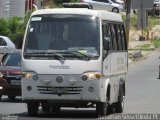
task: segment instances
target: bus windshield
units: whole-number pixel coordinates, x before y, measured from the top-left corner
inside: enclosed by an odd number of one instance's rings
[[[83,54],[83,56],[87,56],[92,57],[99,56],[100,52],[100,43],[99,30],[100,32],[98,18],[94,16],[80,15],[39,15],[37,16],[33,16],[30,21],[26,37],[24,52],[24,56],[26,54],[31,55],[33,56],[38,54],[43,56],[44,57],[48,57],[43,55],[43,54],[52,53],[59,53],[57,54],[65,57],[65,53],[71,53],[76,52],[74,54],[76,53]]]

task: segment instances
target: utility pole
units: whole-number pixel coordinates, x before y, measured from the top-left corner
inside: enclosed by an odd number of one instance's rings
[[[127,42],[127,46],[129,46],[129,32],[130,24],[130,20],[131,6],[131,0],[126,0],[126,10],[127,8],[126,15],[126,36]]]

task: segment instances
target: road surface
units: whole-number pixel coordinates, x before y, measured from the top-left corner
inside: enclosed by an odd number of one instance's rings
[[[159,74],[158,73],[159,69],[158,68],[160,61],[159,59],[160,53],[159,51],[156,51],[147,58],[144,60],[134,64],[131,64],[129,67],[128,79],[127,84],[127,89],[125,107],[124,114],[137,113],[139,114],[144,113],[160,113],[160,79],[157,79]],[[44,113],[40,111],[38,116],[32,118],[27,116],[27,111],[25,103],[21,103],[21,98],[19,98],[14,101],[9,101],[5,95],[0,103],[0,113],[4,115],[5,114],[11,114],[18,117],[18,120],[31,120],[29,119],[36,120],[49,120],[53,119],[57,120],[68,119],[77,119],[75,120],[82,119],[87,119],[87,120],[96,118],[95,111],[95,109],[64,109],[59,113]]]

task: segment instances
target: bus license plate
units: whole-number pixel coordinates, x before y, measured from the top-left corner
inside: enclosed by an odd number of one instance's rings
[[[21,85],[21,81],[19,80],[11,80],[11,85]]]
[[[67,88],[52,88],[51,91],[56,94],[64,94],[68,92]]]

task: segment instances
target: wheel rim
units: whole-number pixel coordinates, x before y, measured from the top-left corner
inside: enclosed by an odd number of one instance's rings
[[[113,11],[114,13],[118,13],[118,9],[116,8],[114,8]]]

